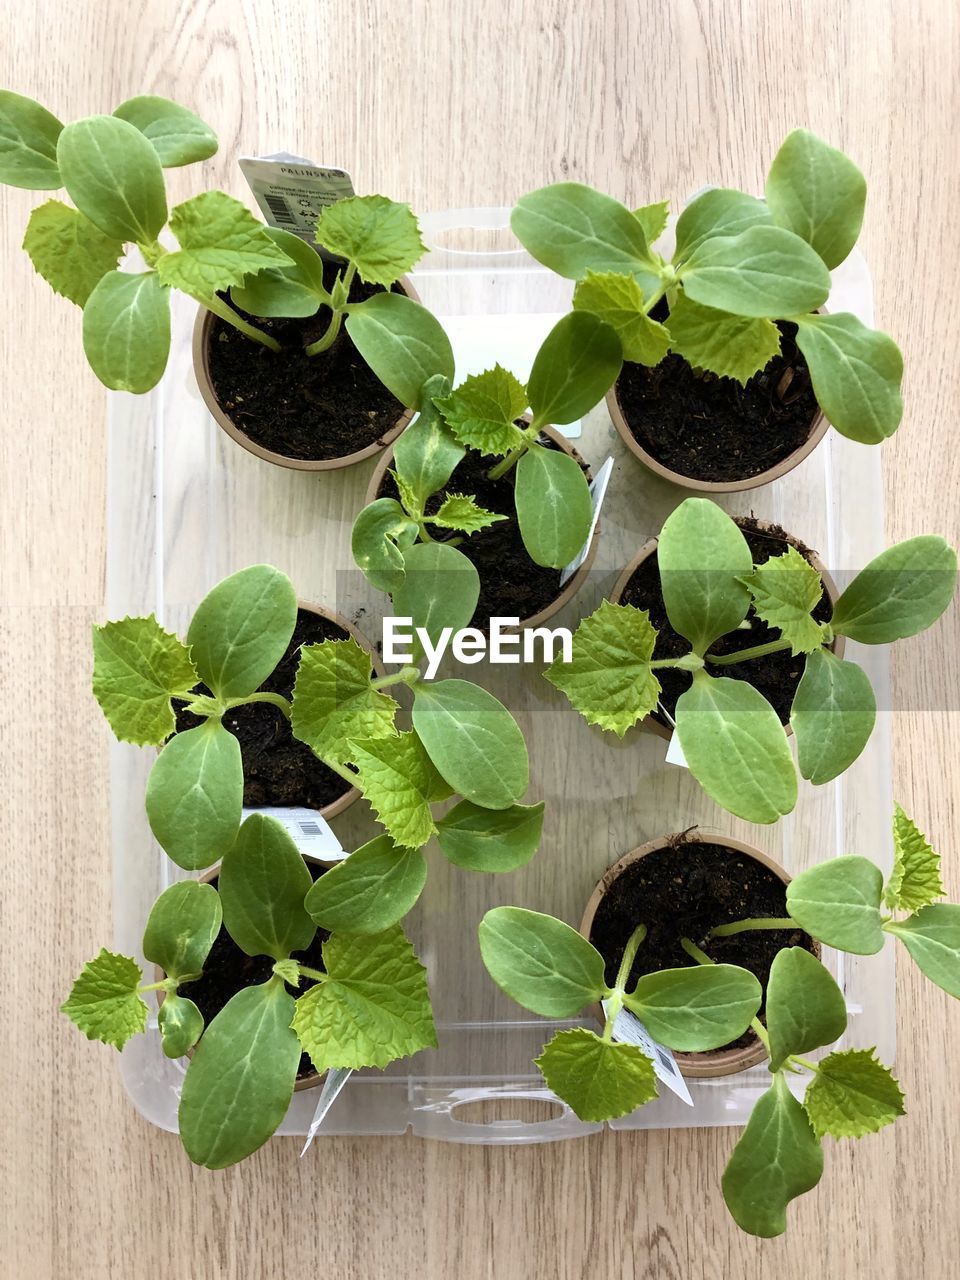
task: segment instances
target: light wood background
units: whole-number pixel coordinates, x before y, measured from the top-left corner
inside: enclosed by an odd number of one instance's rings
[[[863,1144],[831,1144],[821,1188],[792,1209],[788,1237],[764,1244],[739,1235],[722,1208],[718,1179],[733,1138],[729,1130],[608,1134],[534,1149],[469,1148],[404,1139],[325,1141],[322,1160],[297,1161],[293,1141],[276,1141],[236,1171],[194,1171],[174,1138],[151,1129],[127,1104],[108,1049],[90,1046],[55,1013],[75,970],[110,935],[105,726],[89,695],[89,625],[104,614],[104,393],[81,360],[79,315],[36,280],[19,246],[33,194],[0,191],[0,436],[3,460],[0,653],[4,698],[0,769],[3,790],[0,952],[0,1206],[0,1272],[6,1277],[290,1278],[316,1274],[351,1277],[657,1278],[951,1275],[960,1252],[955,1153],[960,1137],[953,1058],[960,1050],[960,1011],[901,966],[898,1070],[908,1094],[909,1116]],[[191,105],[218,129],[222,151],[206,168],[207,181],[243,195],[235,155],[283,148],[349,167],[360,191],[380,190],[424,208],[511,202],[525,190],[561,178],[585,179],[635,203],[688,192],[711,178],[756,189],[779,140],[796,123],[810,126],[854,155],[871,182],[864,246],[878,286],[878,315],[906,352],[906,421],[885,451],[889,538],[935,531],[960,540],[960,373],[955,351],[960,327],[960,12],[951,0],[755,0],[415,0],[170,0],[7,0],[0,14],[0,84],[37,97],[64,119],[105,110],[138,91],[165,94]],[[959,895],[956,632],[942,625],[894,660],[899,705],[896,792],[944,852],[948,886]]]

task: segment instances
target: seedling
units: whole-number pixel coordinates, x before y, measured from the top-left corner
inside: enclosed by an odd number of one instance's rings
[[[893,340],[847,313],[819,314],[830,292],[830,272],[845,260],[859,238],[867,190],[863,175],[847,157],[804,129],[788,135],[771,165],[763,200],[732,189],[712,188],[690,202],[676,221],[676,247],[669,261],[651,247],[667,227],[668,205],[662,202],[633,211],[614,199],[579,183],[560,183],[529,193],[518,202],[510,221],[515,233],[534,258],[577,283],[573,307],[600,317],[618,330],[625,360],[655,366],[671,350],[693,366],[744,383],[781,350],[777,320],[797,325],[796,341],[808,364],[815,397],[828,420],[843,436],[874,445],[894,433],[901,419],[902,356]],[[665,298],[669,315],[660,323],[651,312]]]
[[[691,498],[683,502],[664,523],[657,550],[663,599],[672,628],[690,643],[690,652],[674,659],[653,659],[657,633],[645,611],[604,601],[574,632],[572,663],[553,663],[544,674],[591,723],[622,736],[658,706],[660,686],[656,670],[671,667],[691,672],[692,683],[675,704],[676,733],[688,767],[709,795],[726,810],[751,822],[771,823],[794,808],[798,792],[797,772],[784,726],[768,701],[745,680],[726,677],[722,669],[779,651],[805,656],[805,668],[792,704],[790,723],[796,738],[799,774],[818,786],[840,775],[860,755],[873,729],[877,704],[867,675],[855,662],[837,657],[828,647],[837,635],[867,644],[882,644],[915,635],[932,625],[952,602],[956,580],[956,553],[940,536],[919,536],[889,548],[857,574],[840,596],[829,624],[811,617],[824,589],[818,572],[793,548],[755,568],[747,542],[734,521],[711,501]],[[762,621],[781,632],[780,639],[727,654],[711,653],[717,639],[740,628],[751,606]]]
[[[245,821],[219,868],[217,889],[191,880],[177,883],[162,894],[151,911],[143,939],[144,957],[164,969],[164,979],[144,985],[142,970],[133,959],[104,950],[84,967],[62,1009],[86,1036],[122,1048],[132,1036],[146,1030],[149,1010],[143,994],[162,989],[159,1021],[165,1054],[176,1058],[195,1048],[184,1078],[179,1109],[180,1138],[191,1161],[212,1169],[226,1168],[253,1153],[275,1132],[290,1104],[303,1051],[317,1069],[379,1067],[437,1043],[425,972],[398,923],[361,939],[348,931],[331,934],[322,944],[323,969],[312,968],[298,959],[314,940],[318,928],[309,908],[314,883],[292,840],[274,819],[254,813]],[[244,954],[273,960],[270,978],[235,993],[205,1029],[198,1006],[178,992],[178,986],[199,978],[221,924]],[[312,984],[298,994],[304,979]],[[355,1016],[360,1001],[364,1018]]]

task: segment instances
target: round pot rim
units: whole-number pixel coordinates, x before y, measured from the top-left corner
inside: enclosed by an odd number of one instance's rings
[[[193,330],[192,354],[195,377],[204,404],[216,423],[233,441],[258,458],[288,469],[309,472],[318,472],[336,470],[356,464],[379,453],[393,442],[413,418],[413,410],[403,408],[394,424],[372,443],[349,454],[327,459],[301,459],[290,457],[260,445],[238,427],[220,405],[209,374],[209,343],[212,326],[217,317],[200,304],[198,308]],[[396,282],[405,294],[413,300],[419,302],[419,294],[406,276]]]
[[[688,843],[716,844],[746,855],[775,873],[784,885],[789,885],[791,877],[777,861],[756,847],[734,837],[691,829],[685,832],[656,837],[625,853],[609,867],[594,887],[587,901],[578,929],[579,933],[588,941],[598,905],[610,887],[625,869],[649,854],[671,846],[678,838]],[[683,1076],[689,1078],[712,1078],[739,1073],[763,1062],[769,1056],[762,1042],[755,1035],[752,1042],[738,1048],[713,1050],[693,1053],[675,1052],[674,1058]],[[596,1008],[598,1018],[603,1019],[602,1009]],[[819,958],[819,945],[815,944]]]
[[[599,518],[595,525],[587,552],[583,561],[553,600],[537,613],[521,620],[516,628],[503,628],[505,633],[518,632],[541,625],[558,612],[578,593],[591,569],[598,549],[601,523]],[[365,494],[363,506],[367,506],[376,499],[386,473],[394,461],[394,440],[386,449],[373,471]],[[588,481],[592,479],[592,470],[571,440],[553,426],[543,426],[541,431],[569,456],[587,468],[586,473]],[[525,419],[529,420],[529,414],[524,414]],[[486,627],[478,629],[486,632]]]
[[[647,540],[620,573],[609,596],[611,602],[617,604],[633,575],[641,565],[658,548],[659,534]],[[821,577],[825,593],[831,604],[831,610],[835,609],[840,593],[832,577],[817,552],[802,544],[809,557],[809,561],[817,570]],[[672,738],[673,730],[661,724],[650,713],[641,723],[641,727],[667,740]],[[771,531],[775,522],[751,516],[733,516],[734,521],[750,520],[763,531]],[[837,635],[828,647],[838,658],[842,658],[845,647],[845,636]],[[799,540],[791,531],[785,530],[788,543],[800,549]],[[789,723],[783,726],[788,737],[794,732]]]

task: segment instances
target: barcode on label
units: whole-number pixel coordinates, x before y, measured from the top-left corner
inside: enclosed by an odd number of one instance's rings
[[[663,1069],[671,1075],[676,1075],[676,1070],[675,1064],[672,1059],[661,1050],[659,1046],[655,1046],[657,1057]]]
[[[301,821],[298,825],[302,834],[306,836],[321,836],[321,830],[317,823],[308,821]]]
[[[277,223],[295,226],[296,222],[285,200],[273,194],[265,193],[264,198]]]

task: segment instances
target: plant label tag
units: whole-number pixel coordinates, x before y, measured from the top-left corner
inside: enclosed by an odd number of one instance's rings
[[[280,823],[293,840],[301,854],[308,854],[327,862],[342,861],[347,855],[336,836],[319,811],[303,807],[266,807],[246,808],[242,808],[242,821],[255,812],[274,819]]]
[[[682,750],[676,729],[674,729],[666,753],[666,762],[679,767],[689,768]]]
[[[652,1060],[656,1077],[687,1105],[695,1106],[688,1087],[670,1050],[653,1039],[642,1022],[627,1009],[621,1009],[613,1025],[613,1038],[619,1042],[637,1045]],[[605,1014],[609,1001],[603,1000]]]
[[[343,1068],[330,1068],[323,1083],[315,1112],[308,1131],[304,1145],[300,1154],[302,1158],[311,1145],[323,1121],[335,1100],[351,1075],[353,1069]]]
[[[350,176],[344,169],[314,165],[311,161],[285,152],[280,152],[262,157],[240,157],[239,165],[268,225],[293,233],[316,248],[314,237],[317,220],[323,210],[341,199],[355,194]]]
[[[562,570],[559,586],[563,587],[585,560],[587,556],[594,535],[613,468],[613,459],[611,455],[602,465],[590,485],[590,491],[592,502],[592,517],[589,532],[582,548],[575,558]]]

